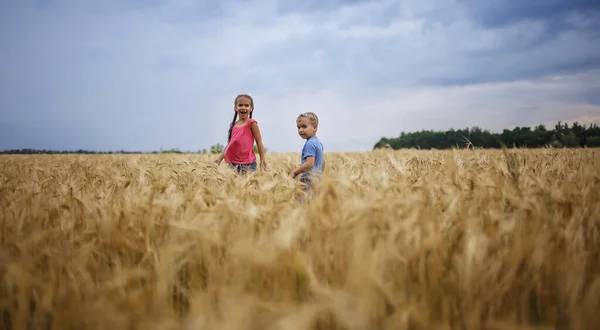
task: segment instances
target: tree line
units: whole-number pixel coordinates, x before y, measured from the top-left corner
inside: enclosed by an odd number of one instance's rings
[[[382,138],[374,145],[374,149],[383,148],[402,149],[407,148],[428,149],[471,148],[500,148],[504,147],[511,148],[538,148],[550,146],[556,148],[600,147],[600,127],[595,124],[581,125],[575,122],[570,126],[559,121],[552,129],[548,129],[543,125],[539,125],[534,128],[518,126],[511,130],[506,128],[500,133],[492,133],[477,126],[463,129],[442,131],[423,130],[409,133],[403,132],[396,138]]]
[[[537,148],[549,146],[556,148],[600,147],[600,128],[597,124],[581,125],[575,122],[570,126],[559,121],[552,129],[548,129],[543,125],[539,125],[534,128],[518,126],[511,130],[506,128],[500,133],[492,133],[477,126],[470,128],[443,131],[423,130],[415,132],[402,132],[398,138],[389,138],[383,137],[374,145],[374,149],[384,148],[401,149],[407,148],[428,149],[443,149],[467,147],[472,148],[500,148],[504,146],[511,148]],[[74,151],[64,150],[29,149],[16,149],[0,151],[0,154],[143,154],[176,153],[218,154],[223,151],[224,145],[217,143],[209,148],[196,151],[182,151],[176,148],[150,152],[130,151],[95,151],[78,149]],[[257,147],[253,146],[257,154]]]

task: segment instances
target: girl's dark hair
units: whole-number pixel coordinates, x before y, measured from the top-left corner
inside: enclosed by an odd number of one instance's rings
[[[246,94],[240,94],[235,98],[234,103],[234,113],[233,120],[230,125],[230,127],[228,133],[228,138],[227,142],[229,143],[232,133],[232,129],[236,121],[237,117],[237,112],[235,111],[235,107],[237,103],[240,98],[246,98],[250,100],[250,103],[254,111],[254,104],[253,100],[251,96]],[[249,118],[252,118],[253,111],[251,112],[250,113]]]

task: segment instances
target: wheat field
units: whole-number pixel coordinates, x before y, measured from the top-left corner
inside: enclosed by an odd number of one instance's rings
[[[353,329],[600,329],[600,150],[541,149],[537,150],[511,150],[383,151],[327,154],[327,172],[312,195],[304,197],[300,183],[286,176],[299,162],[299,154],[268,154],[269,170],[238,176],[223,165],[215,167],[210,155],[0,155],[0,327],[7,329]]]

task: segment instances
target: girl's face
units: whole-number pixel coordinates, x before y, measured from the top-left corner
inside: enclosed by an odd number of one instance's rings
[[[298,133],[302,139],[309,139],[315,135],[317,130],[317,127],[311,123],[311,122],[308,118],[304,117],[300,117],[297,121],[297,122]]]
[[[250,113],[254,110],[249,99],[245,97],[242,97],[237,100],[237,102],[235,106],[235,110],[237,113],[240,119],[245,119],[249,118]]]

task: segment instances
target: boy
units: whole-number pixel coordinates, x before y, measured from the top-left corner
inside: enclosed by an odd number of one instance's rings
[[[312,175],[321,175],[323,172],[325,167],[324,150],[323,145],[316,135],[319,121],[317,115],[311,112],[306,112],[299,115],[297,119],[297,126],[300,137],[306,140],[302,150],[301,165],[295,169],[290,173],[290,177],[294,178],[300,174],[300,181],[307,184],[310,188],[312,185]]]

